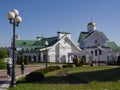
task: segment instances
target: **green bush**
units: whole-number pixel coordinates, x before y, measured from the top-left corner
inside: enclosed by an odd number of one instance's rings
[[[50,66],[50,67],[38,70],[37,70],[33,72],[32,72],[26,76],[25,80],[27,81],[25,82],[34,82],[44,80],[45,76],[43,75],[45,74],[52,71],[59,69],[60,69],[60,66]]]
[[[78,66],[80,65],[80,58],[76,58],[75,61],[75,65]]]
[[[24,56],[18,56],[17,59],[17,64],[19,65],[23,62],[26,64],[25,60],[23,59],[25,59]]]
[[[2,60],[0,60],[0,69],[5,69],[6,67],[6,62],[5,62]]]
[[[35,82],[44,80],[45,77],[44,74],[43,74],[40,72],[35,71],[31,73],[26,76],[25,81],[28,82]]]
[[[60,66],[52,66],[48,67],[49,70],[47,71],[52,71],[60,69]]]
[[[17,64],[19,64],[20,66],[21,62],[21,56],[18,56],[17,59]]]
[[[63,67],[61,68],[70,68],[74,66],[71,64],[66,64],[61,66]]]
[[[28,57],[29,56],[25,56],[24,61],[24,62],[27,66],[29,62]]]
[[[52,71],[60,69],[60,66],[50,66],[50,67],[38,70],[40,72],[44,74],[45,74]]]
[[[80,63],[81,66],[85,64],[85,59],[83,58],[81,58]]]

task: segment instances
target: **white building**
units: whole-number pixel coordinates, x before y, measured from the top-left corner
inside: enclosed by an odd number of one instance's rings
[[[97,63],[96,62],[106,63],[112,60],[118,61],[117,60],[117,58],[119,54],[118,53],[114,53],[112,47],[114,46],[110,46],[110,43],[112,43],[112,42],[108,42],[108,38],[106,37],[104,33],[96,30],[96,24],[93,22],[89,22],[87,26],[87,32],[81,32],[79,36],[78,43],[79,43],[79,47],[82,49],[84,54],[86,58],[86,62],[88,63],[93,62]]]
[[[46,38],[42,37],[37,37],[37,40],[17,40],[16,38],[16,48],[18,52],[18,56],[22,55],[26,57],[26,55],[27,57],[28,55],[30,62],[33,58],[35,62],[45,62],[47,58],[48,63],[49,62],[53,62],[64,63],[71,63],[72,61],[72,55],[77,54],[77,55],[80,54],[81,50],[72,40],[71,38],[71,34],[66,32],[57,32],[57,36],[53,37]],[[44,44],[47,42],[47,45]]]

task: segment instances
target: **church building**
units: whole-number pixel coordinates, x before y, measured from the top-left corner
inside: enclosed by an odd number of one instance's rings
[[[87,31],[80,32],[79,38],[78,40],[79,46],[82,50],[82,51],[86,57],[86,63],[92,63],[90,62],[95,63],[107,63],[113,60],[116,61],[117,61],[117,58],[119,54],[118,52],[112,52],[115,51],[111,48],[114,46],[109,45],[113,42],[109,42],[108,38],[106,37],[104,33],[97,30],[96,28],[96,24],[93,22],[89,22],[87,26]],[[115,43],[114,44],[115,46]]]

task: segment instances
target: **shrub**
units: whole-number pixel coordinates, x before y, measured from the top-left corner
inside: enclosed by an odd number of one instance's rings
[[[36,71],[38,72],[42,72],[40,73],[45,74],[51,71],[57,70],[60,69],[60,66],[50,66],[50,67],[38,70]]]
[[[60,69],[60,66],[51,66],[47,68],[50,70],[48,71],[52,71]]]
[[[18,56],[17,59],[17,64],[19,64],[20,66],[21,62],[21,56]]]
[[[80,63],[80,58],[76,58],[75,62],[75,66],[81,66]]]
[[[61,68],[70,68],[74,66],[71,64],[66,64],[61,66],[63,67]]]
[[[32,72],[26,76],[25,80],[27,81],[25,82],[32,82],[41,81],[45,79],[44,73],[45,74],[51,71],[53,71],[61,68],[59,67],[61,66],[50,66],[50,67],[38,70],[37,70],[33,72]]]
[[[40,72],[35,71],[31,73],[26,76],[25,81],[30,82],[35,82],[44,80],[45,77],[44,74],[43,74]]]
[[[27,66],[29,62],[28,57],[29,56],[25,56],[24,61],[24,62]]]
[[[6,62],[3,61],[5,60],[0,60],[0,69],[5,69],[6,67]]]
[[[80,64],[81,66],[85,64],[85,59],[83,58],[81,58]]]

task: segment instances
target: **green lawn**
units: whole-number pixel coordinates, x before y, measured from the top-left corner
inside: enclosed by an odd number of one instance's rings
[[[76,67],[64,69],[57,70],[46,74],[46,79],[44,81],[33,83],[26,83],[25,84],[24,79],[18,81],[17,83],[17,87],[15,88],[9,88],[9,90],[120,90],[120,67],[112,68],[114,67],[104,66],[99,66],[101,67],[95,66],[92,67],[88,66],[83,66],[81,67]]]

